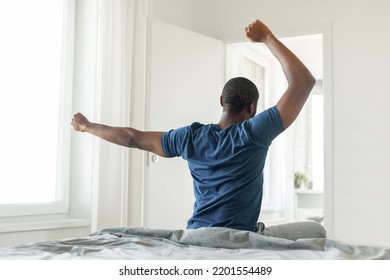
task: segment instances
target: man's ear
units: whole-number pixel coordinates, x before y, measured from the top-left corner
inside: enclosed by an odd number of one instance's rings
[[[257,110],[256,105],[256,103],[254,102],[252,102],[248,107],[247,109],[249,114],[252,116],[254,116],[256,113],[256,108]]]
[[[220,99],[220,104],[223,108],[224,104],[223,106],[223,99],[221,94]]]

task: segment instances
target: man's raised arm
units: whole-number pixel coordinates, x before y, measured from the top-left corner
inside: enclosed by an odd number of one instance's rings
[[[277,58],[281,65],[288,82],[288,87],[287,89],[277,104],[283,122],[284,128],[289,127],[297,117],[315,84],[315,79],[310,72],[302,62],[284,45],[275,37],[268,27],[258,20],[256,20],[245,29],[246,35],[252,42],[262,42],[268,47],[273,55]]]
[[[115,144],[132,148],[136,148],[147,151],[152,152],[158,155],[163,157],[165,156],[162,149],[161,142],[161,136],[164,132],[145,132],[141,131],[131,128],[117,127],[113,127],[101,124],[93,123],[89,122],[87,118],[80,113],[76,113],[73,118],[71,125],[75,131],[87,132],[105,140]]]

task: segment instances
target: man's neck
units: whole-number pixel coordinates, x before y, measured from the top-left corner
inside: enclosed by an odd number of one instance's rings
[[[232,125],[235,124],[242,122],[247,119],[251,117],[243,111],[239,113],[234,113],[224,110],[222,114],[221,118],[218,124],[216,125],[220,128],[219,129],[223,130]]]

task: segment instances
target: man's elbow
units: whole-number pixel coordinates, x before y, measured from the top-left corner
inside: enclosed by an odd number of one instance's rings
[[[300,88],[301,93],[307,96],[310,95],[310,94],[316,83],[316,80],[313,75],[309,72],[307,75],[303,76],[300,82],[300,83],[297,84],[297,88]]]
[[[123,132],[122,135],[123,135],[122,140],[122,145],[129,148],[138,148],[138,144],[137,141],[139,132],[137,130],[130,128],[123,128],[122,131]]]
[[[310,94],[316,83],[316,80],[310,72],[307,75],[301,76],[301,78],[289,84],[289,85],[290,88],[294,88],[296,92],[300,92],[301,94],[299,95],[304,95],[306,96]]]
[[[307,87],[307,89],[310,93],[311,91],[314,87],[316,83],[316,79],[315,78],[311,73],[309,70],[306,76],[305,74],[304,83],[306,89]]]

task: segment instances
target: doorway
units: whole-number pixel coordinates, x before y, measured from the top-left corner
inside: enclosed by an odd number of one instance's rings
[[[264,192],[263,205],[260,220],[272,223],[282,223],[287,221],[308,220],[323,221],[324,217],[324,117],[324,70],[323,33],[281,38],[282,42],[299,57],[310,70],[317,81],[312,93],[294,124],[275,140],[270,149],[264,172]],[[258,107],[260,111],[275,105],[287,87],[287,82],[279,62],[263,44],[246,43],[235,43],[227,45],[227,79],[237,76],[242,76],[252,80],[258,87],[260,94]]]

